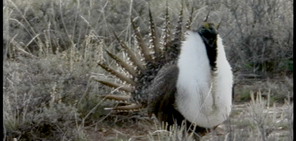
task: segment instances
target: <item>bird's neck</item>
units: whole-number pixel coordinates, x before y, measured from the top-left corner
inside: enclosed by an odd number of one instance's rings
[[[220,50],[219,46],[218,48],[217,59],[217,68],[214,72],[211,69],[205,46],[202,39],[198,33],[189,31],[186,35],[186,40],[183,42],[180,55],[178,60],[178,64],[179,72],[177,84],[178,93],[176,99],[177,107],[183,116],[192,122],[204,127],[210,127],[217,124],[221,123],[223,116],[227,117],[230,111],[231,101],[231,97],[232,75],[231,70],[229,64],[226,59],[224,49]],[[229,79],[223,77],[229,77],[230,81],[223,82],[220,80]],[[218,36],[218,45],[223,43]],[[226,86],[230,85],[229,88]]]

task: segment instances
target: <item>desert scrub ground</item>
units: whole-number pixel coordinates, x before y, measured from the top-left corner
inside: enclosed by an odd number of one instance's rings
[[[104,61],[115,67],[115,63],[109,59],[103,51],[106,48],[121,57],[125,57],[115,41],[111,31],[113,31],[127,44],[133,46],[134,42],[129,19],[131,15],[136,19],[142,35],[148,35],[148,1],[149,3],[159,32],[163,24],[165,0],[141,0],[137,1],[129,0],[100,0],[94,1],[88,0],[82,1],[66,0],[62,1],[54,0],[26,0],[3,0],[3,6],[3,122],[4,140],[129,140],[190,140],[190,135],[182,137],[182,129],[174,129],[170,131],[163,130],[154,118],[148,118],[145,111],[130,113],[114,113],[104,110],[104,107],[115,105],[113,101],[105,101],[98,96],[107,92],[117,92],[111,89],[103,87],[95,80],[99,78],[108,78],[108,74],[97,65],[97,61]],[[216,130],[203,137],[203,140],[276,140],[293,140],[293,23],[293,15],[292,0],[253,0],[249,1],[231,0],[208,0],[196,1],[184,0],[184,20],[186,20],[191,10],[191,6],[194,6],[193,26],[198,26],[210,10],[209,20],[216,23],[221,23],[218,31],[223,39],[226,47],[226,52],[235,75],[235,89],[233,110],[229,119]],[[174,0],[168,2],[172,28],[176,24],[178,12],[181,7],[180,1]]]

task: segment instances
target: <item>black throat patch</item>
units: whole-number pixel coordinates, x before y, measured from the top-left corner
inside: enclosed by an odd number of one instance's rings
[[[202,38],[204,43],[205,43],[207,53],[207,57],[208,56],[212,72],[213,71],[214,71],[218,68],[216,67],[217,51],[217,32],[214,28],[212,23],[207,23],[197,29],[195,32],[198,32]]]

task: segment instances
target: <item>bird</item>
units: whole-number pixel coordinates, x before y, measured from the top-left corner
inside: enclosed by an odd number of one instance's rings
[[[192,130],[198,137],[199,139],[206,134],[209,129],[215,128],[226,120],[229,116],[231,112],[233,88],[233,75],[231,66],[227,59],[222,40],[216,29],[215,24],[207,22],[195,29],[191,29],[192,17],[192,11],[186,23],[186,29],[183,28],[183,6],[180,11],[177,24],[175,30],[174,36],[171,36],[170,21],[167,5],[165,12],[164,28],[160,37],[156,31],[155,25],[150,7],[148,8],[150,36],[149,47],[145,42],[132,17],[131,20],[131,25],[137,45],[136,52],[129,47],[113,32],[115,38],[122,49],[128,55],[125,59],[117,56],[106,49],[105,50],[109,57],[113,59],[124,72],[121,72],[101,61],[97,64],[116,78],[112,81],[97,79],[95,80],[106,86],[116,89],[123,94],[115,94],[101,95],[104,99],[116,100],[126,104],[109,108],[104,109],[120,112],[131,112],[146,109],[149,116],[155,115],[160,123],[165,123],[169,126],[176,124],[180,126],[185,123],[188,130]]]

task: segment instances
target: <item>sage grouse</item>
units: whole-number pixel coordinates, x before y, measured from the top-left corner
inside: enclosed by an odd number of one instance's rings
[[[153,113],[160,122],[164,122],[168,125],[178,124],[179,126],[185,123],[188,129],[193,129],[191,125],[195,125],[194,129],[198,136],[204,135],[209,128],[214,128],[226,120],[231,111],[233,78],[230,64],[227,60],[221,38],[218,34],[213,24],[205,22],[204,24],[195,30],[190,30],[192,15],[186,23],[186,32],[184,32],[182,19],[183,15],[183,7],[180,11],[179,17],[174,36],[171,39],[170,30],[170,21],[168,11],[168,7],[166,10],[164,28],[160,38],[156,29],[150,8],[149,10],[150,46],[146,45],[142,36],[134,21],[131,19],[131,24],[137,45],[136,52],[129,48],[114,32],[114,36],[120,45],[122,49],[128,56],[126,60],[119,57],[107,50],[106,53],[111,58],[117,62],[119,68],[120,67],[127,72],[123,73],[111,67],[104,63],[98,63],[102,68],[116,77],[121,81],[115,81],[97,80],[105,86],[116,88],[123,92],[122,95],[103,95],[107,99],[111,99],[119,101],[129,101],[124,105],[111,108],[104,108],[107,110],[112,110],[121,112],[130,111],[137,111],[146,108],[150,117]]]

